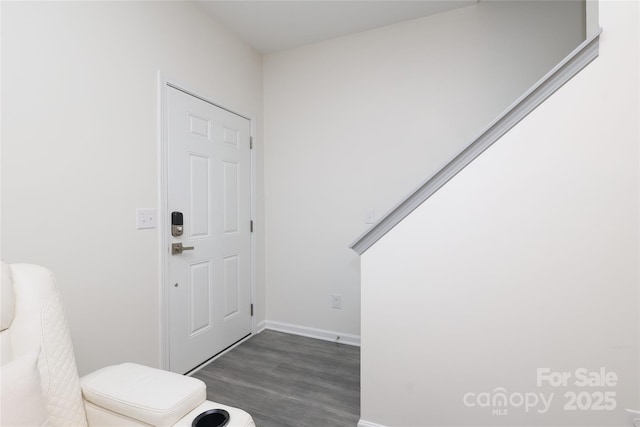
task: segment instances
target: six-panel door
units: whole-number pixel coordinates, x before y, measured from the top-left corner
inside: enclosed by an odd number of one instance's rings
[[[184,247],[195,248],[175,255],[169,255],[168,269],[169,287],[169,366],[171,371],[185,373],[251,333],[250,294],[250,258],[251,254],[250,233],[250,121],[172,87],[167,87],[168,164],[168,216],[174,211],[183,212],[184,231],[181,237],[170,237],[170,243],[182,243]]]

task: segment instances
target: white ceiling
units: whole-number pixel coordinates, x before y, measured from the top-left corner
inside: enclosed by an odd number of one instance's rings
[[[200,2],[215,19],[257,50],[263,53],[271,53],[300,46],[425,16],[468,5],[476,4],[478,0],[347,0],[321,0],[274,1],[270,0],[250,1],[241,0],[229,1],[200,0]]]

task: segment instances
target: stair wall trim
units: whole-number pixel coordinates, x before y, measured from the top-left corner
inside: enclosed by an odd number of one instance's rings
[[[588,38],[543,77],[490,124],[461,152],[387,213],[374,225],[351,244],[350,248],[361,255],[457,174],[556,91],[577,74],[599,55],[599,41],[600,32]]]

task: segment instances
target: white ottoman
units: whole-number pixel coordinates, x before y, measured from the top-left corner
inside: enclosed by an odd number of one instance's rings
[[[204,411],[217,408],[227,410],[230,415],[229,427],[244,427],[255,426],[250,415],[243,410],[206,401],[206,385],[201,380],[165,371],[131,363],[105,367],[80,379],[88,421],[91,426],[120,426],[124,425],[139,426],[190,426],[195,418]]]

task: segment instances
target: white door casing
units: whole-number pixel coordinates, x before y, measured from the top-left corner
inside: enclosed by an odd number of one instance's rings
[[[166,86],[167,196],[167,219],[175,211],[183,213],[184,229],[182,237],[173,237],[170,233],[170,222],[165,221],[167,261],[165,286],[167,286],[169,358],[167,367],[172,371],[182,373],[189,371],[251,333],[252,325],[250,309],[251,299],[251,186],[250,121],[244,118],[173,87]],[[182,243],[184,247],[195,247],[180,254],[171,255],[170,243]]]

